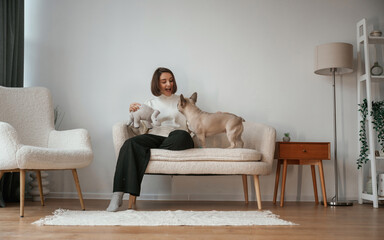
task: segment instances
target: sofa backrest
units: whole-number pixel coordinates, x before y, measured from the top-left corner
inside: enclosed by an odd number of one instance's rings
[[[19,140],[22,144],[43,147],[47,147],[48,143],[49,132],[54,129],[54,116],[51,95],[48,89],[40,87],[24,88],[12,88],[0,87],[0,121],[9,123],[16,130]]]

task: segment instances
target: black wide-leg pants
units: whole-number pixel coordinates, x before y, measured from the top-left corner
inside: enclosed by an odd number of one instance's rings
[[[150,158],[150,149],[155,148],[173,150],[183,150],[195,147],[193,141],[189,133],[183,130],[175,130],[170,133],[168,137],[164,137],[150,134],[145,134],[136,136],[125,141],[120,150],[115,172],[114,179],[113,192],[122,192],[131,194],[135,196],[140,196],[141,184],[144,174]]]

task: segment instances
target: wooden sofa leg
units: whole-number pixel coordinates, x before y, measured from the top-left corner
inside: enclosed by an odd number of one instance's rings
[[[36,172],[36,173],[38,184],[40,196],[41,204],[43,206],[45,205],[44,200],[43,191],[42,182],[41,175],[41,171],[39,170],[34,171]]]
[[[133,204],[137,203],[136,202],[136,196],[132,195],[129,195],[129,202],[128,209],[132,209]]]
[[[72,172],[76,186],[78,194],[79,197],[82,210],[85,210],[84,200],[83,199],[81,190],[78,177],[77,171],[76,169],[72,169]]]
[[[24,208],[25,192],[25,170],[21,169],[20,170],[20,217],[24,217]]]
[[[243,174],[245,175],[242,175],[243,186],[244,190],[245,203],[248,204],[248,190],[247,179],[247,175]]]
[[[261,200],[260,186],[259,183],[259,177],[258,175],[254,175],[254,182],[256,195],[257,199],[258,209],[260,210],[262,209]]]

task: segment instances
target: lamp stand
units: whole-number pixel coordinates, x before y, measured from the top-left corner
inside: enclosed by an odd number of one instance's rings
[[[339,201],[338,196],[338,173],[337,154],[337,136],[336,125],[337,127],[336,120],[336,87],[335,83],[336,83],[335,79],[335,75],[337,70],[336,68],[332,68],[330,69],[332,72],[333,76],[333,80],[334,100],[334,161],[335,181],[335,196],[328,202],[326,203],[330,206],[352,206],[353,204],[352,202],[348,201]]]

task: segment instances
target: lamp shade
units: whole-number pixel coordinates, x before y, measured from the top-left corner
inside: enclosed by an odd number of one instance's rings
[[[316,46],[315,53],[315,66],[314,73],[321,75],[333,75],[332,69],[336,69],[335,73],[340,75],[341,74],[349,73],[353,72],[353,45],[346,43],[337,42],[335,43],[329,43]]]

